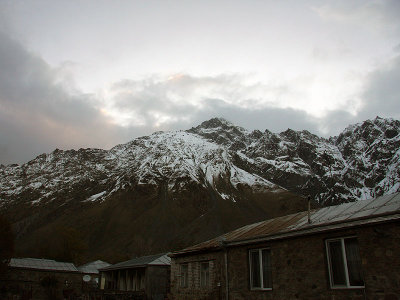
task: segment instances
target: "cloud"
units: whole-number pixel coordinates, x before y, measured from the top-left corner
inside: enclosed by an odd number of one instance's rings
[[[273,132],[280,132],[290,128],[296,130],[308,130],[314,133],[320,133],[318,126],[317,119],[311,116],[304,111],[287,108],[284,109],[280,108],[266,107],[258,109],[245,109],[225,103],[224,101],[215,99],[205,99],[206,104],[204,109],[198,112],[194,119],[196,124],[208,119],[213,116],[220,116],[225,118],[238,125],[250,130],[258,129],[259,130],[263,130],[267,129]]]
[[[359,114],[361,118],[371,118],[378,115],[381,117],[392,117],[400,120],[400,84],[399,86],[400,78],[400,55],[397,56],[384,65],[370,73],[366,82],[363,94],[364,104]]]
[[[252,81],[248,77],[240,75],[223,75],[211,77],[198,77],[182,74],[166,77],[154,76],[139,80],[123,80],[114,84],[101,95],[83,94],[73,88],[73,83],[67,80],[62,68],[52,68],[40,57],[26,50],[24,46],[0,31],[0,162],[4,164],[25,162],[44,152],[49,152],[57,148],[65,149],[85,147],[109,148],[138,136],[150,134],[156,130],[187,129],[215,116],[221,116],[248,129],[269,129],[273,131],[285,130],[289,127],[296,129],[308,129],[314,132],[318,131],[316,120],[303,111],[279,107],[279,98],[294,92],[289,86],[277,84],[267,85]]]
[[[362,122],[368,119],[373,119],[377,116],[387,118],[400,119],[400,54],[384,64],[380,66],[372,71],[367,75],[360,93],[359,97],[362,101],[360,106],[355,114],[350,113],[347,111],[339,109],[330,111],[326,113],[325,117],[318,120],[320,130],[327,136],[332,135],[337,135],[345,126],[352,124]]]
[[[234,75],[223,75],[212,77],[197,77],[186,74],[180,74],[166,78],[154,76],[141,80],[125,80],[114,84],[109,91],[110,111],[114,111],[114,117],[127,114],[123,121],[126,126],[142,126],[152,131],[161,130],[186,129],[212,117],[219,116],[226,118],[236,124],[248,129],[270,130],[274,132],[278,132],[291,128],[297,130],[306,129],[313,133],[327,137],[339,134],[346,126],[378,116],[399,118],[399,105],[400,59],[396,58],[388,66],[379,68],[367,75],[360,92],[351,96],[345,101],[343,106],[328,110],[320,117],[309,113],[304,109],[291,108],[283,105],[285,98],[306,97],[296,85],[292,86],[288,83],[279,85],[265,84],[257,82],[251,82],[246,76]]]
[[[24,162],[43,152],[49,152],[57,148],[65,149],[85,147],[109,148],[141,135],[147,135],[158,130],[178,130],[187,129],[213,117],[221,116],[236,124],[248,129],[270,130],[274,132],[280,132],[290,128],[297,130],[306,129],[315,134],[327,136],[336,135],[348,125],[376,116],[400,118],[400,87],[400,55],[367,75],[361,91],[353,88],[354,77],[349,79],[339,72],[343,82],[339,89],[321,74],[288,80],[260,82],[248,74],[224,74],[217,76],[194,76],[187,74],[177,74],[170,76],[155,75],[135,80],[127,79],[116,82],[98,94],[84,94],[77,90],[68,74],[69,62],[57,68],[50,67],[48,63],[0,30],[0,164]],[[326,111],[322,116],[310,111],[310,106]],[[330,100],[341,99],[340,106]],[[357,90],[356,95],[348,94],[350,90]]]
[[[309,114],[304,110],[285,107],[280,100],[297,92],[287,85],[271,85],[252,82],[246,76],[234,75],[223,75],[212,77],[197,77],[186,74],[179,74],[168,78],[152,77],[137,81],[125,80],[114,84],[108,92],[106,97],[109,103],[108,112],[126,127],[135,126],[141,126],[158,130],[166,130],[187,128],[197,125],[205,120],[217,116],[223,117],[238,125],[248,129],[257,129],[261,130],[268,129],[275,132],[283,131],[289,128],[300,130],[306,129],[318,134],[322,132],[319,118]]]
[[[57,147],[63,148],[82,147],[110,146],[119,141],[125,133],[102,114],[92,96],[69,91],[60,83],[59,72],[51,68],[45,61],[29,52],[19,43],[0,31],[0,123],[1,127],[0,136],[0,163],[23,162],[43,152],[48,152]]]
[[[363,26],[376,33],[385,34],[400,34],[400,21],[399,17],[400,11],[400,2],[396,0],[368,1],[359,0],[355,1],[340,0],[313,7],[314,10],[321,18],[343,24],[355,24],[358,26]]]

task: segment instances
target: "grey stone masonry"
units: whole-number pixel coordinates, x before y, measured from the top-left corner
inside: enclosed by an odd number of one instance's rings
[[[217,251],[206,253],[178,255],[172,258],[171,281],[171,290],[174,300],[227,299],[233,300],[302,299],[311,299],[334,300],[343,299],[400,300],[400,223],[397,219],[389,222],[337,230],[321,233],[317,233],[255,244],[233,246]],[[361,270],[365,286],[360,288],[332,288],[330,283],[326,239],[356,237],[361,261]],[[268,290],[252,290],[250,284],[249,250],[262,248],[270,249],[271,259],[272,289]],[[210,270],[211,286],[207,289],[202,289],[199,285],[199,262],[209,260],[213,262],[213,266]],[[189,263],[189,285],[186,289],[179,286],[179,267],[181,263]],[[228,296],[225,272],[225,250],[227,255],[228,281]]]
[[[199,299],[219,299],[223,294],[224,285],[221,282],[225,282],[224,273],[223,252],[211,252],[211,253],[189,256],[173,259],[171,262],[171,292],[173,296],[173,299],[183,299],[187,300],[192,299],[194,300]],[[201,286],[200,281],[201,272],[200,267],[203,262],[209,262],[209,282],[208,286]],[[188,264],[188,287],[180,287],[180,264]]]

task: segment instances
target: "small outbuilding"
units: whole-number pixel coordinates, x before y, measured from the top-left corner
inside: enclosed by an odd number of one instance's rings
[[[171,253],[171,293],[174,300],[227,299],[235,300],[261,299],[400,299],[400,192],[368,200],[364,200],[297,213],[245,226],[216,238],[182,250]]]
[[[76,268],[82,273],[82,290],[85,297],[87,297],[83,299],[101,299],[102,294],[99,288],[99,283],[100,273],[99,269],[107,267],[112,264],[99,260],[87,263]]]
[[[0,299],[30,299],[34,300],[51,299],[72,299],[82,294],[82,273],[77,269],[73,263],[63,262],[48,259],[26,258],[11,258],[7,271],[0,279]]]
[[[100,289],[104,291],[102,295],[113,297],[113,299],[132,299],[163,300],[169,292],[170,276],[170,258],[166,253],[141,257],[122,262],[100,269],[101,278],[100,281]]]
[[[85,283],[93,285],[98,286],[100,274],[99,270],[106,267],[110,266],[112,264],[99,260],[98,260],[84,264],[76,268],[82,273],[83,273],[83,280]]]

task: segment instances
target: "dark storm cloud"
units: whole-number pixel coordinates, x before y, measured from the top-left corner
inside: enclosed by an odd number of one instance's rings
[[[0,100],[3,106],[8,109],[21,112],[28,112],[32,115],[45,116],[50,117],[60,123],[68,123],[87,124],[97,117],[98,114],[89,103],[91,97],[85,97],[84,95],[72,96],[65,91],[57,82],[57,74],[41,59],[29,53],[19,44],[0,32],[0,66],[1,70],[0,77]]]
[[[382,117],[392,117],[400,120],[400,55],[395,58],[387,65],[376,70],[369,75],[364,93],[363,92],[364,106],[360,113],[360,117],[365,118],[370,118],[378,115]]]
[[[90,96],[66,91],[59,81],[57,72],[48,66],[45,61],[29,52],[19,43],[0,31],[0,123],[1,127],[0,136],[0,163],[24,162],[43,152],[48,152],[57,147],[63,148],[111,145],[107,139],[115,135],[115,139],[111,138],[111,143],[118,141],[118,135],[124,134],[104,117],[95,106]]]

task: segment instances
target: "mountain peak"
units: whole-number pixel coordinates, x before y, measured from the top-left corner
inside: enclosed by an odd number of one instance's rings
[[[223,118],[213,118],[207,121],[202,122],[199,126],[191,128],[186,132],[197,134],[209,140],[221,145],[229,146],[241,139],[245,139],[248,134],[247,130],[241,127],[235,125],[229,121]]]
[[[214,128],[223,127],[221,128],[227,127],[231,127],[235,126],[234,124],[227,120],[221,117],[214,117],[216,118],[211,118],[210,120],[202,122],[198,127],[207,128]]]

